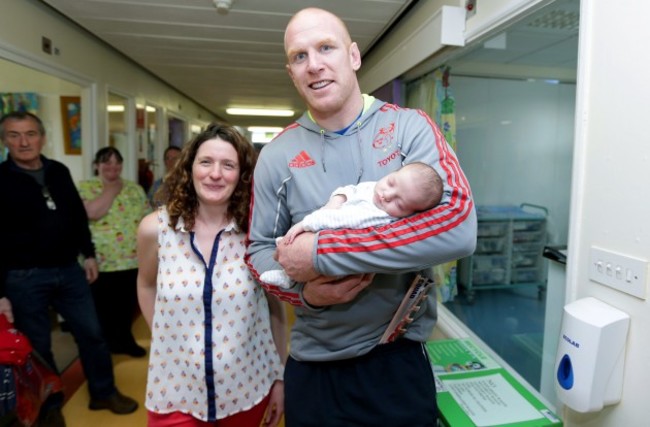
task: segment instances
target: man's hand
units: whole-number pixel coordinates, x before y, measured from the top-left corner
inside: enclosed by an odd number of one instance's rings
[[[99,272],[98,269],[98,265],[95,258],[86,258],[84,261],[84,268],[86,275],[87,280],[89,284],[94,282],[98,277]]]
[[[293,242],[289,245],[279,244],[276,253],[277,259],[287,274],[296,282],[307,282],[319,276],[312,263],[312,255],[314,244],[315,234],[310,232],[306,232],[297,236]]]
[[[303,289],[303,298],[309,305],[320,307],[350,302],[364,289],[372,282],[375,274],[367,273],[365,274],[350,275],[342,278],[336,278],[325,276],[321,276],[306,283]]]
[[[10,323],[13,323],[14,321],[11,303],[10,302],[8,298],[4,297],[0,299],[0,314],[4,314],[7,319]]]

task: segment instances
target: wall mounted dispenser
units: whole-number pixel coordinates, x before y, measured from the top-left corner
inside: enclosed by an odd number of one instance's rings
[[[556,377],[556,391],[559,399],[573,410],[584,413],[598,411],[604,406],[616,403],[620,400],[622,394],[625,347],[630,320],[629,315],[593,297],[587,297],[565,305],[555,367]]]

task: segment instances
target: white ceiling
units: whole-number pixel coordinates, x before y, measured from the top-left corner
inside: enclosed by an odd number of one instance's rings
[[[364,55],[402,13],[419,0],[234,0],[228,14],[217,13],[213,0],[42,0],[198,103],[233,124],[244,126],[253,125],[286,125],[298,116],[288,119],[246,118],[226,115],[225,108],[231,106],[289,108],[302,113],[304,106],[286,73],[283,45],[284,28],[292,15],[301,8],[311,6],[322,7],[341,16]],[[579,0],[558,0],[511,26],[486,45],[484,40],[450,56],[448,63],[455,74],[509,77],[533,77],[575,80],[578,34]]]
[[[291,16],[302,8],[310,6],[322,7],[340,16],[347,24],[362,53],[366,52],[413,0],[234,0],[228,14],[217,13],[213,0],[42,0],[50,5],[163,80],[220,117],[234,124],[286,125],[305,109],[286,72],[283,44],[284,29]],[[289,108],[298,112],[293,118],[248,120],[225,114],[225,108],[230,106],[247,107]]]

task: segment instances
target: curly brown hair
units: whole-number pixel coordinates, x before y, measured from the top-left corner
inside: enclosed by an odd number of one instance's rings
[[[227,211],[228,218],[235,220],[241,231],[248,233],[248,227],[253,170],[257,159],[257,153],[253,145],[234,127],[214,122],[183,147],[180,157],[174,166],[165,177],[165,187],[166,206],[170,219],[170,225],[173,229],[177,226],[179,218],[183,219],[185,230],[192,230],[194,226],[199,204],[192,177],[193,164],[199,148],[204,142],[217,138],[232,145],[237,152],[240,171],[239,181],[230,199]]]

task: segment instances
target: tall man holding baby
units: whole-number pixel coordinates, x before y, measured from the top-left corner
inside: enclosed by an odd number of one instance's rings
[[[292,17],[284,34],[288,72],[309,110],[262,150],[256,169],[247,262],[256,277],[270,270],[284,269],[296,284],[286,289],[262,282],[267,291],[294,305],[297,318],[291,332],[290,356],[285,371],[285,413],[287,426],[383,425],[388,426],[436,426],[437,415],[433,375],[423,343],[429,338],[436,321],[435,292],[431,293],[402,337],[388,344],[377,344],[416,274],[433,266],[472,254],[476,241],[476,216],[470,188],[455,155],[436,124],[421,111],[405,109],[362,94],[355,72],[361,67],[361,54],[341,19],[322,9],[306,8]],[[276,240],[310,213],[325,204],[334,188],[377,180],[415,161],[432,166],[444,182],[440,204],[382,226],[300,233],[291,244],[276,246]]]

